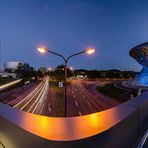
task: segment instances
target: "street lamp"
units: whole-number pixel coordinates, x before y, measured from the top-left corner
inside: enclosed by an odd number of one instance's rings
[[[64,65],[65,69],[64,67],[65,72],[65,76],[64,74],[65,80],[65,86],[64,84],[65,88],[64,92],[65,90],[65,96],[64,94],[65,98],[64,103],[65,111],[64,109],[65,115],[66,118],[67,116],[67,64],[70,58],[71,58],[78,55],[85,53],[89,55],[94,53],[95,51],[96,50],[92,48],[88,48],[82,51],[71,55],[66,58],[62,55],[58,53],[52,51],[47,48],[38,48],[38,51],[42,53],[43,53],[43,54],[48,52],[58,56],[62,58],[64,61]]]
[[[71,70],[72,72],[74,69],[72,66],[68,68]]]

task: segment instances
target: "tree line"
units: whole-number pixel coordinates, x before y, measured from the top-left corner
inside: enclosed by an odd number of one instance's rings
[[[27,81],[31,81],[32,79],[36,80],[45,76],[46,75],[50,76],[52,79],[60,81],[64,80],[64,73],[65,75],[64,67],[65,69],[64,65],[60,65],[55,68],[54,70],[48,71],[37,70],[33,67],[31,66],[27,63],[19,63],[17,70],[15,72],[19,78],[21,78],[23,82]],[[84,70],[86,69],[70,70],[67,66],[67,77],[71,77],[74,76],[76,77],[80,75],[85,76],[88,78],[94,79],[97,78],[134,78],[136,76],[137,72],[131,71],[121,71],[116,69],[106,70]]]
[[[137,72],[131,71],[122,71],[114,69],[108,70],[90,70],[78,69],[80,70],[75,70],[75,73],[74,71],[75,76],[77,75],[81,75],[85,76],[85,75],[89,78],[93,78],[91,79],[98,78],[134,78],[136,76]]]

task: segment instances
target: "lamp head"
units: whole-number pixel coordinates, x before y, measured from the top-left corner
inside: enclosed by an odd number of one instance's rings
[[[44,53],[48,52],[48,49],[46,48],[37,48],[37,49],[40,53]]]
[[[85,51],[86,54],[90,54],[89,55],[94,53],[95,51],[95,49],[93,48],[87,48]]]

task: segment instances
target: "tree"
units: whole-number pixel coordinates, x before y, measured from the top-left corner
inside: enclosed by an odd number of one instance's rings
[[[65,79],[65,69],[64,71],[65,67],[64,65],[60,65],[58,66],[57,66],[55,70],[51,72],[50,71],[50,75],[53,79],[54,78],[59,81],[61,81]],[[72,72],[68,67],[67,69],[67,77],[68,77],[72,76]]]
[[[30,81],[33,77],[36,79],[38,79],[38,72],[32,67],[27,63],[19,63],[18,67],[17,67],[16,71],[15,71],[19,78],[20,77],[21,78],[23,83],[28,80]]]

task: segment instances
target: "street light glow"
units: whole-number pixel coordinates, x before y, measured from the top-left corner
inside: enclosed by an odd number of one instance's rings
[[[72,71],[75,69],[71,66],[69,69]]]
[[[84,51],[88,54],[93,54],[95,51],[95,49],[93,48],[88,48]]]
[[[48,71],[52,71],[52,68],[50,67],[49,66]]]
[[[48,49],[44,48],[37,48],[37,50],[41,53],[46,53]]]

